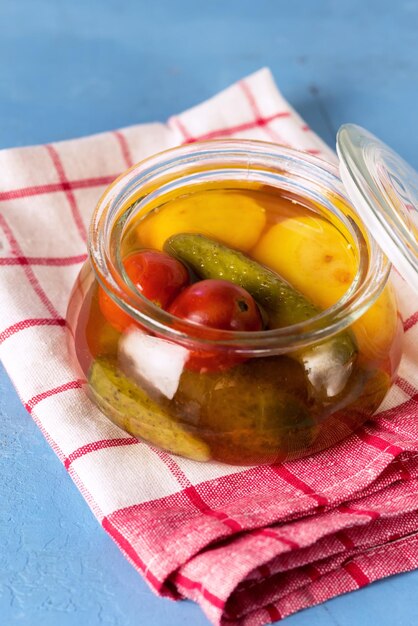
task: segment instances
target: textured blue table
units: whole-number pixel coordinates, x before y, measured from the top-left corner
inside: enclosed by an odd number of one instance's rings
[[[336,128],[345,121],[358,122],[378,134],[417,168],[416,131],[418,124],[418,1],[360,0],[256,0],[164,1],[124,0],[0,0],[0,147],[58,140],[140,122],[163,119],[196,103],[263,65],[270,66],[283,92],[314,129],[333,146]],[[95,521],[86,504],[18,400],[5,373],[0,368],[0,624],[31,626],[112,626],[209,624],[198,608],[190,603],[173,603],[155,597]],[[409,625],[418,623],[417,572],[391,578],[288,618],[288,626]]]

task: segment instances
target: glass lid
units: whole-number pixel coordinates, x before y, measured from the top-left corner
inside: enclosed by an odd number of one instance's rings
[[[351,200],[369,231],[396,268],[413,289],[418,293],[418,173],[414,170],[396,153],[369,132],[356,125],[346,124],[339,129],[337,137],[337,150],[340,162],[340,174]]]

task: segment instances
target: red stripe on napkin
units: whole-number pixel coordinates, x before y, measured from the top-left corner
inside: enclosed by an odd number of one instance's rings
[[[129,437],[113,439],[106,439],[98,441],[93,442],[85,445],[77,449],[73,452],[64,460],[64,464],[67,470],[75,460],[84,456],[87,454],[100,450],[113,447],[125,446],[134,444],[135,446],[139,443],[138,439]]]
[[[64,168],[57,150],[51,145],[46,145],[45,147],[49,154],[57,172],[59,179],[65,190],[66,197],[67,197],[76,226],[82,241],[86,242],[87,238],[87,232],[73,192],[69,185],[69,182],[65,174]]]
[[[23,320],[12,325],[0,333],[0,344],[14,334],[21,331],[32,327],[39,326],[60,326],[64,327],[66,324],[66,320],[59,318],[46,318],[44,319],[31,319]]]
[[[66,257],[18,257],[20,256],[12,257],[0,257],[0,265],[32,265],[55,266],[61,266],[74,265],[82,263],[87,259],[87,253],[78,255]]]
[[[347,571],[357,584],[359,588],[363,587],[369,584],[370,580],[368,577],[355,562],[351,562],[342,566]]]
[[[85,189],[106,186],[112,183],[119,174],[110,175],[89,178],[76,180],[67,180],[56,183],[46,183],[43,185],[36,185],[18,188],[12,188],[7,191],[0,191],[0,202],[3,202],[40,195],[48,195],[62,191],[80,189]]]
[[[73,380],[52,389],[49,389],[32,397],[32,398],[25,403],[25,407],[28,412],[32,412],[33,408],[40,402],[51,397],[62,393],[72,389],[76,389],[81,388],[84,383],[85,385],[85,380]]]
[[[132,166],[133,162],[129,146],[127,140],[122,131],[114,131],[113,133],[119,144],[122,154],[124,160],[127,167],[128,168]]]
[[[30,284],[42,303],[50,314],[56,319],[60,319],[60,316],[47,294],[45,289],[43,288],[33,272],[31,266],[27,264],[23,264],[24,271]],[[11,229],[4,218],[0,213],[0,227],[6,236],[12,251],[16,256],[20,258],[24,257],[22,250],[18,242]]]

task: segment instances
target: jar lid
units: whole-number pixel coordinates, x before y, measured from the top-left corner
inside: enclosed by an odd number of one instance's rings
[[[352,202],[369,231],[383,251],[410,286],[418,293],[418,173],[409,166],[401,157],[368,131],[356,125],[346,124],[339,129],[337,136],[337,150],[340,162],[340,174],[345,187]]]

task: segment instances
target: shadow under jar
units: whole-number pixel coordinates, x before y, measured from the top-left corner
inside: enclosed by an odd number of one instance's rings
[[[105,415],[124,430],[160,448],[196,460],[242,464],[271,463],[313,454],[338,442],[358,428],[377,410],[393,381],[401,356],[402,327],[392,287],[388,280],[391,265],[371,237],[348,200],[336,168],[312,156],[268,143],[232,140],[203,143],[169,150],[142,162],[123,174],[103,195],[92,218],[89,249],[90,257],[78,276],[68,307],[71,352],[87,379],[89,395]],[[192,283],[205,278],[227,279],[245,286],[259,305],[265,328],[255,331],[234,331],[205,327],[172,315],[139,292],[127,271],[126,259],[143,250],[167,250],[168,239],[185,232],[180,253]],[[287,286],[269,299],[270,282],[265,282],[265,267]],[[189,243],[199,240],[205,244],[202,254]]]

